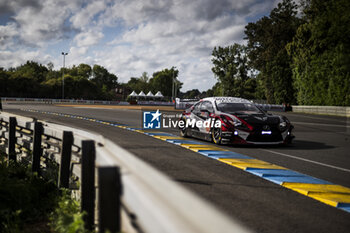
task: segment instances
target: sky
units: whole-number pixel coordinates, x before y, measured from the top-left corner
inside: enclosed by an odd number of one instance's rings
[[[151,76],[154,72],[175,66],[179,71],[178,79],[184,83],[181,91],[186,91],[192,89],[207,90],[215,84],[216,80],[212,71],[211,53],[215,46],[227,46],[236,43],[245,43],[244,36],[244,28],[248,22],[253,22],[270,13],[280,0],[126,0],[0,0],[0,66],[5,68],[16,67],[30,60],[46,65],[51,61],[54,65],[54,69],[59,70],[63,65],[62,51],[69,53],[65,58],[65,67],[70,67],[84,63],[91,65],[97,64],[105,67],[108,71],[117,75],[119,82],[126,82],[132,77],[140,77],[144,71]]]

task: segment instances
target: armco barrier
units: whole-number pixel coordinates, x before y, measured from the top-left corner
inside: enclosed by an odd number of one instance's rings
[[[113,105],[129,105],[129,103],[125,101],[113,101],[93,100],[89,100],[69,99],[55,99],[35,98],[19,98],[4,97],[0,98],[6,103],[36,103],[55,104],[94,104]]]
[[[258,104],[256,103],[255,105],[266,111],[275,111],[284,112],[285,110],[285,106],[281,105],[269,104]]]
[[[200,100],[198,99],[184,99],[176,98],[175,105],[175,109],[182,109],[184,110],[189,108],[194,104]],[[253,102],[255,105],[262,109],[266,111],[285,111],[285,106],[281,105],[269,104],[262,104]]]
[[[231,220],[197,196],[172,181],[164,175],[143,162],[127,151],[101,136],[81,130],[45,122],[39,122],[32,119],[1,112],[0,117],[0,150],[6,149],[10,159],[15,160],[19,159],[32,162],[32,170],[44,175],[49,166],[48,161],[53,160],[59,164],[58,186],[72,189],[77,188],[76,180],[80,180],[81,186],[75,191],[81,201],[81,208],[88,213],[85,217],[85,223],[88,229],[94,229],[101,233],[107,230],[111,232],[150,232],[154,233],[179,232],[219,233],[234,232],[248,232],[244,227],[235,221]]]
[[[350,117],[350,107],[330,106],[302,106],[294,105],[292,106],[293,112],[298,112],[315,114],[328,115],[341,116],[346,117]]]

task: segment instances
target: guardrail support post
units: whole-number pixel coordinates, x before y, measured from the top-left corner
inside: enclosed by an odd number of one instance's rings
[[[35,172],[40,173],[40,161],[43,151],[41,147],[42,137],[43,131],[43,127],[41,122],[35,122],[34,125],[33,145],[32,167],[32,172]]]
[[[61,153],[61,160],[59,174],[59,179],[58,184],[60,188],[69,188],[69,180],[70,170],[71,154],[73,142],[73,133],[70,131],[64,131],[63,134],[62,146]]]
[[[16,126],[17,124],[16,117],[10,117],[9,120],[9,130],[8,147],[8,155],[9,160],[17,161],[17,158],[15,150],[15,145],[17,140],[16,139]]]
[[[121,185],[120,172],[119,167],[99,167],[98,170],[98,187],[99,189],[98,194],[99,212],[98,210],[99,222],[99,232],[103,233],[107,231],[113,233],[121,232],[121,216],[120,211],[121,203],[120,205]]]
[[[94,230],[94,224],[95,190],[95,146],[94,141],[90,140],[86,140],[82,142],[82,156],[81,187],[81,210],[86,212],[86,215],[84,217],[85,226],[87,230]]]

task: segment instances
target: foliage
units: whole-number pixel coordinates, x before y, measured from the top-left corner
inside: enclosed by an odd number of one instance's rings
[[[4,161],[3,158],[0,162],[0,225],[0,232],[47,232],[47,217],[51,211],[55,208],[58,191],[55,185],[51,182],[47,182],[35,174],[32,174],[28,167],[22,164],[10,161]]]
[[[83,215],[80,211],[80,206],[78,202],[71,198],[70,191],[65,189],[59,190],[53,181],[48,181],[31,172],[31,168],[23,163],[4,160],[5,156],[0,150],[0,196],[1,200],[0,205],[0,232],[9,233],[29,232],[32,233],[51,232],[64,233],[69,232],[73,233],[78,232],[89,232],[84,228]]]
[[[93,74],[92,82],[94,82],[97,86],[97,87],[101,88],[104,86],[106,86],[106,91],[108,91],[115,88],[117,84],[117,77],[113,74],[109,73],[108,70],[103,67],[98,65],[94,65],[92,70]]]
[[[311,0],[307,2],[303,12],[306,22],[298,28],[297,33],[292,42],[288,44],[287,48],[289,53],[293,59],[293,72],[294,84],[297,91],[296,95],[299,104],[310,105],[331,105],[350,106],[350,40],[349,36],[350,32],[350,13],[348,10],[350,7],[350,2],[346,0],[323,1],[321,0]]]
[[[271,103],[296,103],[306,105],[339,105],[346,106],[350,105],[350,36],[350,11],[349,13],[350,2],[346,0],[325,1],[321,0],[302,0],[298,9],[297,4],[291,0],[283,0],[277,7],[272,10],[269,16],[264,16],[256,22],[248,24],[245,28],[247,47],[235,44],[224,48],[218,47],[213,50],[213,72],[218,77],[218,82],[213,89],[208,90],[206,94],[219,95],[231,95],[259,99],[266,99]],[[249,78],[246,74],[250,74],[254,78]],[[249,59],[245,58],[247,53]]]
[[[132,90],[138,93],[142,91],[147,92],[150,90],[148,81],[146,82],[142,80],[140,79],[142,78],[131,77],[127,84]]]
[[[147,94],[151,89],[149,81],[150,79],[147,73],[148,72],[143,72],[142,76],[141,76],[138,78],[132,77],[127,84],[130,89],[137,92],[138,93],[142,91],[143,91]]]
[[[189,99],[194,99],[199,97],[201,93],[198,89],[193,89],[191,90],[190,90],[184,93],[182,98]]]
[[[292,71],[290,67],[291,63],[291,58],[289,57],[285,47],[287,43],[291,42],[296,32],[297,28],[301,25],[302,21],[297,15],[297,5],[291,0],[283,0],[283,2],[278,4],[278,6],[271,11],[269,17],[265,16],[256,22],[248,24],[245,29],[246,38],[248,41],[248,54],[252,67],[260,72],[259,77],[258,88],[259,90],[263,89],[265,92],[265,96],[270,103],[295,103],[292,75]]]
[[[83,215],[80,211],[80,207],[79,203],[71,198],[71,194],[69,190],[62,190],[62,194],[58,202],[58,206],[52,214],[50,218],[51,222],[51,226],[55,232],[60,233],[79,233],[88,232],[84,227]]]
[[[175,92],[178,96],[182,84],[177,78],[179,71],[173,67],[170,69],[165,69],[154,73],[150,78],[145,71],[140,77],[131,77],[127,84],[118,84],[118,77],[110,72],[102,66],[96,64],[92,67],[87,64],[82,64],[68,68],[62,68],[58,71],[53,70],[53,63],[48,63],[46,67],[33,61],[28,61],[27,63],[18,67],[6,70],[0,67],[0,96],[7,97],[58,98],[62,98],[62,90],[63,82],[62,78],[64,78],[64,88],[65,98],[86,99],[104,99],[109,100],[116,99],[116,89],[121,88],[122,92],[118,93],[124,95],[124,91],[148,92],[152,91],[154,94],[160,90],[164,96],[168,97],[172,96],[172,80],[174,79]]]
[[[95,64],[92,69],[88,64],[82,64],[69,68],[65,68],[58,71],[53,70],[53,64],[49,63],[46,67],[33,61],[28,61],[27,63],[15,68],[11,68],[7,70],[0,68],[0,80],[1,84],[0,91],[0,96],[13,97],[53,98],[62,98],[62,76],[64,72],[64,80],[65,98],[103,99],[114,99],[114,91],[117,85],[117,76],[108,72],[104,67]]]
[[[238,96],[236,97],[250,98],[254,96],[255,88],[255,80],[248,75],[249,69],[248,65],[247,48],[246,46],[237,44],[235,43],[234,45],[222,48],[223,47],[215,47],[212,53],[213,58],[212,59],[214,66],[212,69],[213,72],[216,76],[219,82],[218,86],[216,88],[216,94],[213,90],[213,95]]]
[[[174,81],[174,85],[175,95],[178,96],[180,90],[183,84],[178,80],[177,79],[177,78],[179,71],[173,67],[170,69],[166,69],[153,73],[153,77],[149,80],[150,88],[153,92],[161,91],[164,96],[168,96],[168,97],[172,96],[172,95],[173,79]]]

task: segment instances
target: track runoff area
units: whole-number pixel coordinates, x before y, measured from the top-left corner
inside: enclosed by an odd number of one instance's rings
[[[116,122],[102,120],[95,118],[69,114],[65,114],[57,112],[44,111],[29,109],[23,109],[24,111],[35,112],[43,114],[48,114],[94,122],[124,129],[130,131],[147,135],[156,139],[165,141],[198,153],[209,158],[214,159],[279,185],[326,204],[350,213],[350,188],[298,172],[292,170],[285,167],[254,158],[254,156],[239,153],[217,146],[213,143],[186,138],[181,137],[173,133],[163,131],[161,127],[148,127],[152,129],[147,129],[147,123],[150,126],[150,122],[157,122],[161,124],[160,117],[164,111],[173,111],[172,107],[158,107],[150,106],[146,107],[132,106],[114,106],[96,105],[92,106],[82,105],[63,105],[68,107],[83,108],[104,108],[111,109],[116,108],[125,109],[143,110],[143,127],[138,127],[134,125],[121,124]],[[163,115],[163,126],[166,128],[171,128],[178,125],[169,119],[165,120]],[[346,172],[350,172],[350,170],[326,164],[320,163],[319,165],[333,167],[342,170]],[[170,113],[170,117],[176,118],[180,111]],[[295,158],[317,164],[318,162],[298,157]],[[294,157],[287,154],[271,151],[273,153],[279,153],[281,156]]]

